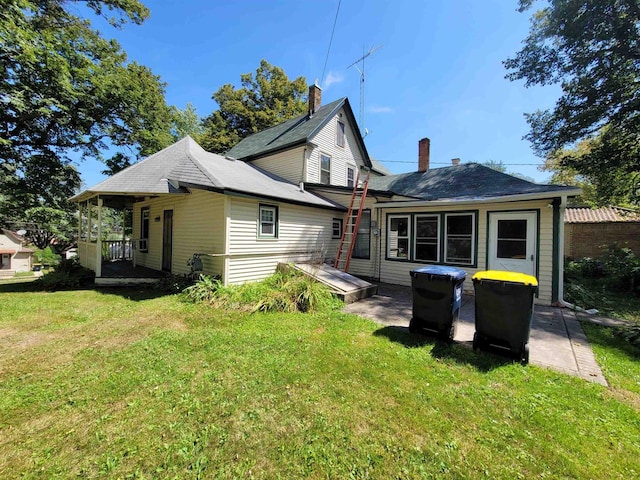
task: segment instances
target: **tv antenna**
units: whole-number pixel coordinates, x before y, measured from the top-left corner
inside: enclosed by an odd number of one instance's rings
[[[347,67],[347,69],[353,66],[357,69],[360,74],[360,102],[359,117],[358,121],[360,126],[361,133],[364,138],[369,132],[364,126],[364,113],[365,91],[365,59],[381,48],[382,45],[370,48],[365,54],[363,46],[363,55]],[[361,62],[361,67],[357,66]]]

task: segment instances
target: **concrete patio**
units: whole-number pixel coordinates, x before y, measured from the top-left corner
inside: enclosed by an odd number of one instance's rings
[[[575,312],[571,310],[535,305],[530,338],[530,363],[572,375],[606,386],[607,383],[591,349]],[[372,297],[346,306],[344,310],[372,320],[383,325],[407,329],[412,315],[412,288],[380,283],[378,287],[378,294]],[[454,340],[471,348],[475,329],[475,320],[474,297],[470,295],[464,295],[459,319]],[[599,317],[596,323],[611,324],[610,320]]]

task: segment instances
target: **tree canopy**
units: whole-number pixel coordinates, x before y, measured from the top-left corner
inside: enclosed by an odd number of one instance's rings
[[[224,153],[245,137],[302,114],[307,110],[306,102],[308,86],[304,76],[291,81],[282,68],[269,64],[266,60],[262,60],[254,75],[249,73],[240,75],[242,87],[237,89],[231,84],[222,85],[212,96],[217,103],[219,108],[203,120],[204,133],[200,138],[203,148],[216,153]]]
[[[535,152],[543,157],[551,155],[561,168],[572,168],[579,174],[605,183],[625,179],[618,189],[625,188],[628,194],[635,186],[640,156],[640,0],[548,0],[546,6],[533,14],[529,33],[521,50],[512,58],[505,61],[508,79],[525,81],[525,86],[560,84],[562,92],[553,109],[526,114],[531,129],[526,138],[531,141]],[[571,154],[571,150],[579,140],[592,140],[590,148],[579,155]],[[520,0],[520,12],[532,8],[533,0]],[[607,195],[601,195],[601,201],[607,202]]]
[[[105,161],[110,172],[121,168],[136,158],[153,153],[171,142],[171,116],[164,97],[164,84],[146,67],[127,60],[126,55],[116,41],[106,39],[85,19],[71,13],[82,5],[118,28],[128,22],[141,24],[150,12],[137,0],[7,0],[0,11],[0,168],[0,222],[14,219],[30,208],[44,207],[67,211],[71,208],[65,200],[79,188],[80,178],[71,160],[90,156]],[[104,158],[105,152],[119,150],[114,159]]]

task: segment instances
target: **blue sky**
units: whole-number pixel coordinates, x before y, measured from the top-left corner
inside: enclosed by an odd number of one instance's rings
[[[358,118],[360,107],[360,75],[356,69],[347,67],[372,47],[383,46],[366,59],[365,108],[363,125],[370,133],[365,140],[370,155],[379,160],[394,173],[417,170],[417,141],[425,136],[431,138],[431,167],[450,165],[452,158],[459,157],[464,162],[502,161],[510,171],[527,175],[542,183],[550,176],[536,168],[543,161],[533,155],[529,143],[521,138],[529,131],[523,113],[552,107],[559,95],[558,87],[524,88],[524,82],[506,81],[502,61],[516,53],[528,32],[530,12],[517,13],[517,0],[393,0],[342,0],[323,84],[323,104],[347,95]],[[92,19],[106,37],[118,39],[130,58],[149,67],[167,83],[167,103],[183,109],[188,102],[194,103],[200,116],[206,116],[217,108],[210,95],[226,82],[238,86],[241,73],[255,72],[262,58],[283,68],[291,79],[303,75],[309,83],[321,78],[339,0],[242,0],[226,1],[186,0],[142,0],[152,13],[142,26],[127,25],[120,31]],[[103,179],[99,173],[103,166],[96,162],[86,161],[79,165],[87,187]]]

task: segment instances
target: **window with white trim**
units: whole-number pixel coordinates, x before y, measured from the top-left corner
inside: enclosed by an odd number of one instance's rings
[[[324,154],[320,154],[320,183],[325,184],[331,184],[331,157]]]
[[[145,207],[141,209],[141,222],[140,241],[139,250],[142,252],[148,252],[149,234],[150,211],[149,207]]]
[[[355,179],[355,167],[347,165],[347,187],[352,188],[354,187]]]
[[[388,234],[387,243],[387,255],[389,258],[404,259],[409,259],[410,220],[410,216],[406,215],[400,216],[398,215],[388,216],[388,226],[387,230]]]
[[[278,232],[278,206],[263,205],[259,205],[259,225],[258,236],[261,238],[277,238]]]
[[[337,135],[336,142],[337,146],[344,147],[345,145],[345,125],[342,121],[338,120],[337,125]]]
[[[474,239],[475,229],[474,214],[466,213],[451,213],[445,215],[445,262],[459,264],[474,264]]]
[[[440,215],[416,215],[414,221],[414,229],[415,233],[414,244],[414,259],[422,261],[439,262]]]

